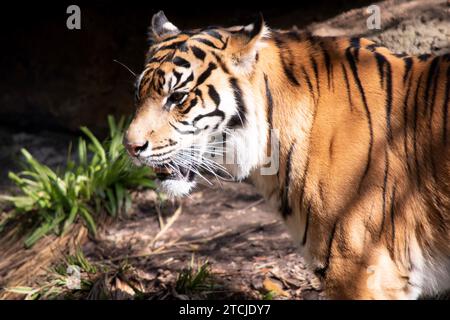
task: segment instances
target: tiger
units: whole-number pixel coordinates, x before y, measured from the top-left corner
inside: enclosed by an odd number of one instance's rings
[[[136,108],[123,142],[135,164],[152,167],[158,177],[159,189],[174,197],[187,196],[202,179],[205,171],[218,173],[223,169],[237,181],[250,180],[284,222],[301,255],[322,283],[325,296],[330,299],[413,299],[450,290],[450,139],[449,132],[450,54],[435,56],[427,54],[416,56],[394,53],[385,47],[367,39],[355,37],[319,37],[305,31],[270,29],[259,15],[251,25],[180,30],[161,11],[152,16],[145,66],[136,81]],[[233,146],[236,155],[235,163],[219,165],[205,155],[218,145]],[[268,165],[267,156],[277,153],[278,167],[273,174],[261,174]],[[211,135],[229,135],[223,143],[211,144]]]

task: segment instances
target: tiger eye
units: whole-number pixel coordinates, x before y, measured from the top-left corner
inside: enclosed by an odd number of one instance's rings
[[[178,105],[182,103],[187,95],[187,93],[185,92],[173,92],[169,97],[168,101],[170,101],[170,103]]]

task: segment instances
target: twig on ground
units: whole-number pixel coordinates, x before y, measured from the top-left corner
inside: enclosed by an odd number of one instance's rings
[[[162,202],[162,200],[160,194],[158,193],[157,195],[158,199],[157,203],[155,205],[155,209],[157,213],[158,217],[158,221],[160,229],[161,230],[163,229],[165,224],[163,219],[160,207]]]
[[[241,209],[238,209],[238,211],[245,211],[260,204],[264,202],[263,198],[256,201]]]
[[[236,231],[223,230],[208,237],[188,241],[178,242],[179,238],[161,246],[154,250],[149,252],[143,252],[131,255],[120,256],[108,259],[108,260],[112,262],[117,261],[128,259],[134,259],[143,258],[155,255],[164,254],[174,253],[179,252],[182,248],[179,247],[188,246],[194,244],[204,244],[208,242],[222,237],[231,235],[236,234]],[[267,227],[279,223],[278,219],[264,224],[258,224],[248,229],[243,232],[238,234],[240,236],[246,235],[259,229]],[[166,250],[173,247],[176,247],[176,250]]]
[[[163,236],[170,228],[173,224],[178,218],[181,215],[182,211],[182,204],[180,204],[180,205],[176,210],[173,215],[169,218],[166,224],[165,223],[161,229],[151,241],[149,244],[149,247],[152,248],[157,240]]]

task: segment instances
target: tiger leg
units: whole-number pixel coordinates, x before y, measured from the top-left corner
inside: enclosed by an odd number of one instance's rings
[[[334,299],[359,299],[368,300],[373,299],[390,300],[417,299],[421,293],[419,288],[412,286],[409,280],[409,273],[400,270],[389,254],[386,248],[381,247],[373,250],[366,258],[361,259],[361,257],[353,259],[336,254],[331,260],[326,274],[323,279],[327,297]]]

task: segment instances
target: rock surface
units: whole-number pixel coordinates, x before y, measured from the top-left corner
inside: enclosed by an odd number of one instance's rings
[[[367,22],[369,15],[367,8],[355,9],[323,22],[313,24],[307,27],[313,34],[321,36],[361,36],[369,38],[387,47],[397,53],[405,53],[416,55],[427,53],[442,54],[450,52],[450,2],[445,0],[407,1],[390,0],[374,4],[380,9],[381,19],[380,29],[368,29]]]
[[[0,124],[25,130],[52,129],[75,131],[83,124],[95,130],[105,129],[107,114],[130,115],[133,111],[133,90],[134,76],[113,60],[119,60],[137,72],[141,70],[146,48],[146,31],[152,14],[160,9],[144,2],[139,6],[118,4],[102,1],[80,3],[82,16],[81,30],[71,31],[65,27],[65,3],[53,4],[44,10],[42,3],[30,4],[26,13],[18,3],[13,10],[3,10],[4,18],[0,22],[0,31],[3,41],[8,44],[0,59],[0,68],[5,76],[0,82]],[[416,52],[439,51],[435,48],[448,48],[448,9],[444,0],[390,1],[380,4],[382,19],[382,30],[369,32],[366,25],[368,14],[364,11],[371,1],[365,0],[339,0],[333,1],[317,0],[310,3],[294,5],[284,5],[279,9],[261,8],[267,22],[272,28],[289,28],[295,25],[302,28],[312,23],[327,20],[311,28],[322,34],[350,35],[355,34],[376,37],[396,51]],[[229,6],[220,10],[214,8],[166,9],[166,15],[181,28],[194,28],[209,25],[228,25],[242,24],[252,21],[256,9]],[[338,14],[352,8],[359,8],[344,14]]]

